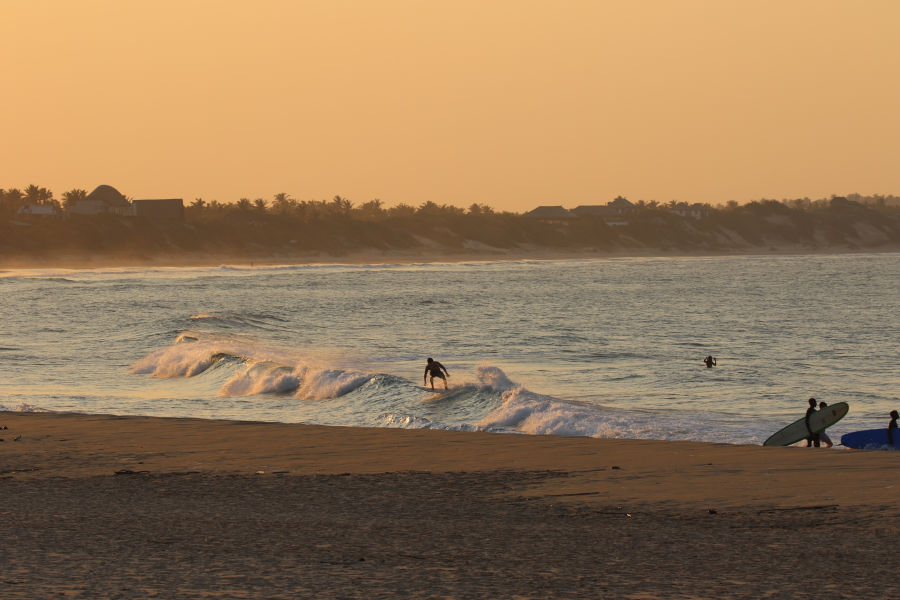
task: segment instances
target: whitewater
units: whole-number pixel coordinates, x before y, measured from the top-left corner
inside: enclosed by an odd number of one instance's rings
[[[0,272],[0,366],[0,409],[58,411],[313,423],[346,426],[422,428],[521,434],[759,443],[780,427],[804,414],[807,397],[851,403],[851,414],[833,430],[835,434],[885,425],[888,411],[899,408],[897,359],[900,349],[900,255],[877,255],[602,259],[594,260],[300,266],[75,270],[39,269]],[[423,390],[425,358],[439,359],[451,372],[448,392]],[[718,367],[707,370],[700,361],[708,354],[718,357]]]

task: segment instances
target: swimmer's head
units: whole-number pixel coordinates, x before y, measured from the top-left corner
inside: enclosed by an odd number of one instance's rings
[[[898,414],[898,411],[894,410],[892,411],[891,411],[890,415],[893,419],[897,419],[900,418],[900,414]]]
[[[827,403],[825,402],[820,402],[819,404],[819,408],[822,409],[826,407],[827,405]]]
[[[814,398],[809,398],[809,403],[811,407],[816,407],[816,399]]]

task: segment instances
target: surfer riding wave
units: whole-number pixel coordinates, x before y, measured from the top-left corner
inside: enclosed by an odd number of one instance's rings
[[[437,377],[443,380],[445,389],[448,389],[448,384],[445,375],[449,378],[449,373],[445,367],[440,363],[428,357],[423,378],[423,384],[427,381],[430,375],[430,380],[431,388],[434,389],[434,378]]]

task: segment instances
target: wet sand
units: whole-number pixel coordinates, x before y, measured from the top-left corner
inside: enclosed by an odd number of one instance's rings
[[[0,551],[0,598],[75,597],[389,598],[393,597],[632,598],[898,598],[896,540],[900,519],[895,482],[900,453],[774,448],[718,444],[332,427],[219,421],[41,413],[0,413],[0,484],[2,523]]]

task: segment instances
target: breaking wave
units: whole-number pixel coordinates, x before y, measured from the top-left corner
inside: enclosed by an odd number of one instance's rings
[[[582,403],[533,392],[516,383],[499,367],[486,363],[479,364],[469,371],[456,371],[454,383],[447,391],[426,389],[403,377],[356,368],[339,368],[315,357],[259,346],[231,339],[199,339],[192,334],[182,333],[171,346],[152,352],[132,365],[128,372],[160,379],[203,378],[213,387],[209,394],[226,399],[264,395],[287,395],[298,400],[317,401],[341,399],[341,405],[327,405],[328,413],[303,413],[305,422],[418,429],[433,429],[608,438],[650,439],[758,443],[769,425],[763,423],[754,425],[758,432],[737,424],[728,424],[698,415],[656,414],[617,410],[595,404]],[[214,377],[201,377],[214,371],[219,374]],[[298,405],[297,410],[314,410]]]

